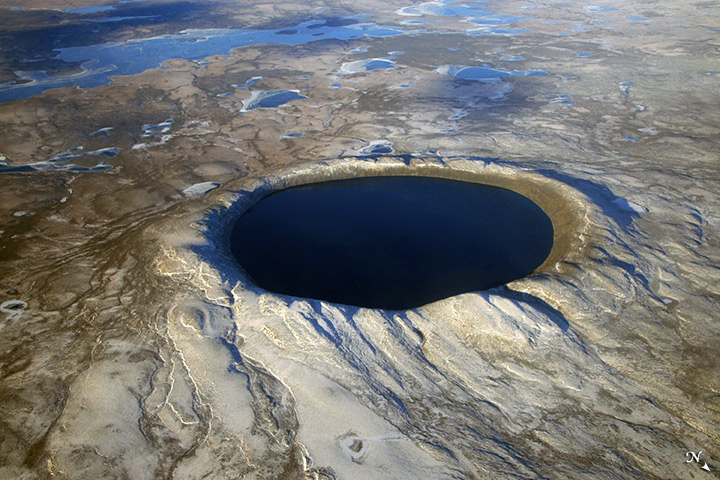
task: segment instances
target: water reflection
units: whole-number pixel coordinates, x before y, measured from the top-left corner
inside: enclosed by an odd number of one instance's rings
[[[257,30],[223,28],[203,29],[186,29],[179,32],[146,38],[137,38],[119,42],[112,41],[100,44],[76,46],[76,39],[69,42],[61,34],[53,46],[55,55],[47,60],[81,64],[81,71],[68,75],[48,76],[45,71],[17,71],[20,81],[13,81],[0,85],[0,102],[30,97],[49,89],[70,86],[85,88],[96,87],[110,82],[110,75],[130,75],[158,67],[166,60],[173,58],[196,60],[219,54],[228,54],[234,48],[243,46],[275,43],[287,45],[301,45],[320,40],[351,40],[363,38],[379,38],[420,33],[415,30],[363,21],[365,16],[358,16],[303,22],[289,28]],[[398,16],[427,16],[454,17],[478,26],[464,31],[469,35],[499,34],[510,35],[525,33],[530,30],[500,28],[532,17],[522,17],[496,14],[486,10],[479,4],[453,4],[449,2],[428,2],[415,6],[404,7],[396,11]],[[363,64],[345,65],[344,74],[383,68],[392,68],[393,64],[389,59],[374,59]],[[138,15],[136,16],[114,16],[89,18],[91,22],[119,23],[139,20],[160,20],[161,14]],[[100,14],[114,10],[114,6],[72,8],[67,11],[79,15]],[[402,23],[408,26],[430,22],[424,19],[416,19]],[[363,46],[348,52],[352,54],[366,52]],[[249,82],[240,88],[248,88],[253,82]],[[401,55],[399,51],[390,55]]]
[[[96,87],[110,82],[110,75],[130,75],[158,67],[166,60],[173,58],[196,60],[219,54],[228,54],[235,47],[271,43],[276,43],[288,45],[301,45],[322,39],[349,40],[367,37],[379,38],[404,34],[402,30],[385,27],[371,23],[361,23],[356,19],[346,19],[346,22],[318,21],[304,22],[291,29],[265,30],[218,29],[189,29],[173,34],[150,38],[108,43],[97,45],[57,48],[58,54],[52,59],[70,63],[82,62],[83,73],[67,76],[48,77],[44,72],[25,72],[22,84],[11,83],[0,85],[0,103],[39,94],[48,89],[73,85],[84,88]]]
[[[396,68],[395,62],[387,59],[373,58],[369,59],[343,63],[340,69],[340,73],[346,75],[351,75],[357,73],[376,70]]]
[[[274,108],[292,101],[307,98],[307,96],[302,95],[296,90],[270,90],[272,91],[254,90],[247,99],[243,100],[243,107],[241,111],[245,112],[257,108]]]

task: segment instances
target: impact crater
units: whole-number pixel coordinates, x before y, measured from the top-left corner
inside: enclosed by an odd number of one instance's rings
[[[352,172],[345,169],[329,173],[291,175],[278,182],[277,188],[264,188],[230,226],[230,250],[235,260],[256,285],[269,292],[354,306],[395,310],[410,309],[463,293],[487,290],[547,269],[556,264],[571,242],[556,227],[553,217],[569,211],[545,183],[501,174],[477,174],[445,168],[402,168],[388,166]],[[567,229],[573,220],[561,215],[560,229]]]

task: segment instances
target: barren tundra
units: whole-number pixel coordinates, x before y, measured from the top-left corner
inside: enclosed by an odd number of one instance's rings
[[[0,478],[255,479],[513,479],[720,479],[720,63],[720,7],[708,1],[443,1],[177,2],[149,0],[112,3],[0,1]],[[372,309],[274,293],[259,288],[232,258],[229,242],[235,220],[266,194],[300,184],[375,175],[419,175],[479,182],[510,189],[534,201],[553,220],[554,244],[547,260],[530,275],[494,289],[464,293],[406,310]]]

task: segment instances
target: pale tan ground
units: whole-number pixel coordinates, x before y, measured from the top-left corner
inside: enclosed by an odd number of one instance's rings
[[[0,478],[252,478],[419,478],[510,478],[511,473],[537,478],[718,478],[720,468],[720,365],[718,359],[720,280],[720,108],[717,45],[717,12],[704,4],[626,2],[618,18],[636,14],[661,23],[654,28],[594,26],[571,37],[555,36],[558,26],[538,18],[591,24],[584,4],[535,3],[532,43],[522,37],[446,35],[316,43],[304,46],[256,45],[206,59],[208,66],[182,60],[93,89],[60,88],[29,99],[0,104],[0,153],[12,166],[39,162],[73,147],[122,149],[105,173],[0,174],[0,302],[17,299],[28,303],[24,312],[0,312]],[[348,171],[339,157],[352,156],[373,140],[389,140],[397,154],[418,154],[417,164],[438,164],[433,149],[454,170],[481,172],[486,166],[470,157],[498,157],[503,174],[549,170],[561,175],[556,187],[570,189],[589,226],[581,256],[510,287],[545,301],[569,322],[570,334],[559,330],[544,306],[506,291],[460,296],[402,315],[363,310],[353,312],[265,295],[220,276],[216,264],[199,258],[186,245],[204,240],[196,222],[213,209],[230,204],[235,192],[253,187],[253,178]],[[527,60],[503,67],[548,70],[549,76],[507,78],[502,84],[456,83],[434,71],[439,64],[499,64],[499,49]],[[248,2],[221,7],[257,26],[308,10],[308,4]],[[295,89],[308,97],[274,108],[239,113],[250,90],[230,88],[260,74],[252,90]],[[342,62],[383,56],[399,49],[398,68],[337,77]],[[377,22],[401,20],[392,13],[406,3],[314,2],[339,11],[372,11]],[[630,225],[622,225],[602,208],[619,208],[592,194],[590,183],[606,187],[634,211]],[[348,335],[342,350],[317,333],[306,318],[331,323]],[[183,196],[183,189],[200,182],[219,182],[223,187],[200,198]],[[0,4],[26,8],[95,6],[94,1],[56,4],[27,1]],[[142,125],[175,120],[167,136],[142,137]],[[684,462],[689,451],[701,451],[712,472]],[[355,167],[381,171],[388,160],[346,160]],[[360,438],[369,445],[363,457],[348,448],[347,438]],[[380,393],[389,391],[404,401],[406,416]],[[488,8],[520,16],[519,5],[490,4]],[[550,102],[557,94],[570,94],[575,105]],[[86,156],[70,162],[91,167],[101,159]],[[458,22],[445,19],[437,27],[457,32]],[[492,100],[509,83],[513,89],[503,100]],[[238,348],[241,363],[218,338]],[[346,53],[359,45],[369,47],[361,56]],[[114,127],[108,135],[88,136],[103,127]],[[362,373],[353,367],[353,358],[368,367]],[[619,83],[634,81],[626,96]],[[378,350],[372,354],[358,333]]]

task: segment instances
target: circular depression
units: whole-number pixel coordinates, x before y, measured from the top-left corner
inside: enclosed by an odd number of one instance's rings
[[[311,182],[277,190],[263,197],[238,218],[231,230],[230,241],[232,254],[251,279],[260,287],[271,292],[369,308],[407,309],[466,292],[486,290],[529,275],[548,260],[554,244],[553,223],[541,207],[525,196],[499,185],[422,175],[391,175]]]

